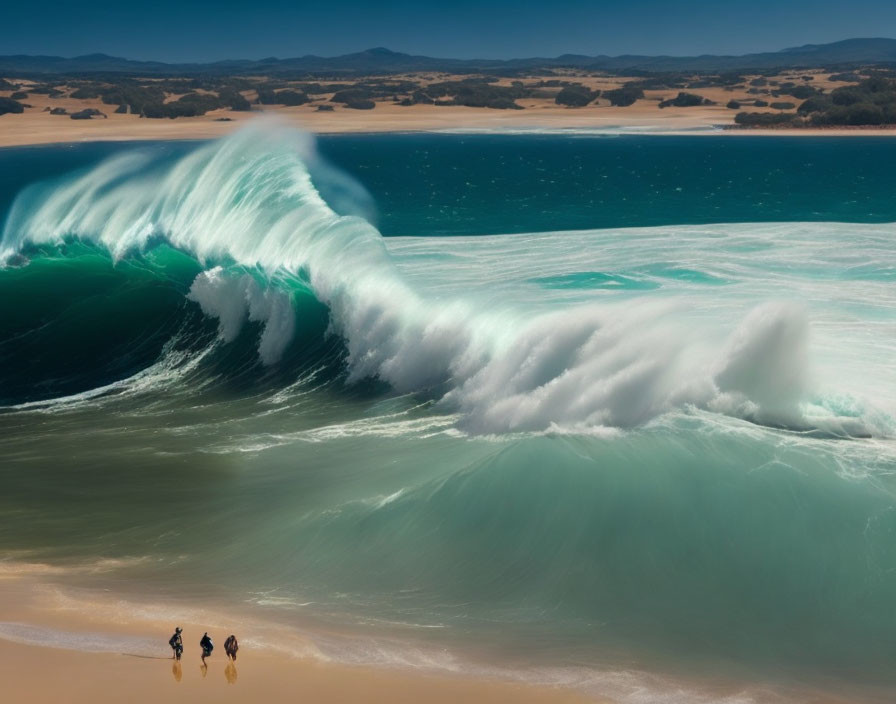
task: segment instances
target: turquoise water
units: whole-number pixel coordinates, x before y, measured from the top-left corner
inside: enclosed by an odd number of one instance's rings
[[[651,673],[746,682],[740,701],[762,701],[823,677],[832,690],[891,689],[896,632],[896,445],[896,306],[890,140],[413,135],[330,138],[318,144],[291,132],[248,130],[216,143],[58,147],[1,151],[5,211],[0,278],[0,547],[7,557],[71,566],[73,584],[92,583],[81,566],[115,559],[114,588],[134,600],[189,604],[196,593],[310,634],[331,658],[430,667],[466,652],[469,668],[498,666],[534,680],[563,681],[630,701],[670,701]],[[681,701],[712,701],[697,685]],[[320,634],[349,634],[336,648]]]
[[[480,235],[725,222],[827,221],[879,223],[896,221],[896,205],[892,196],[892,164],[896,157],[896,140],[875,138],[739,137],[735,140],[689,136],[421,135],[395,135],[319,137],[320,154],[363,187],[359,190],[340,180],[326,195],[332,206],[370,216],[383,236]],[[0,208],[6,210],[24,184],[88,166],[122,150],[146,150],[161,157],[174,158],[196,148],[197,142],[161,143],[93,143],[0,150]]]

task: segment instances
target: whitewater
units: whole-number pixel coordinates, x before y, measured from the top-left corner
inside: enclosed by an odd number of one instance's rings
[[[895,470],[896,466],[896,249],[892,223],[780,222],[679,225],[454,237],[382,237],[375,225],[375,205],[361,184],[326,163],[309,136],[264,123],[171,159],[127,149],[84,171],[24,187],[9,210],[0,240],[0,451],[5,492],[0,515],[28,515],[28,527],[0,531],[3,549],[69,565],[116,558],[128,598],[169,596],[170,584],[204,586],[213,581],[217,597],[305,628],[316,622],[352,635],[326,651],[353,661],[377,661],[385,636],[404,664],[435,666],[432,657],[409,658],[407,652],[478,652],[463,666],[587,683],[591,691],[643,702],[652,674],[625,688],[607,672],[690,672],[696,680],[722,672],[751,681],[806,681],[835,661],[845,668],[841,683],[890,682],[889,663],[896,641]],[[86,486],[73,501],[71,472]],[[188,501],[201,515],[183,516]]]

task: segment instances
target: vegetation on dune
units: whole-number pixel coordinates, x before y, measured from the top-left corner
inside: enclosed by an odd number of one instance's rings
[[[465,79],[460,81],[449,81],[430,84],[425,90],[425,94],[431,98],[435,99],[451,97],[450,101],[441,101],[445,105],[460,105],[470,107],[479,107],[497,109],[523,109],[514,101],[519,98],[528,97],[529,93],[528,89],[521,84],[514,86],[502,86],[492,85],[496,79],[486,77],[482,78]]]
[[[438,106],[453,106],[457,105],[498,109],[523,109],[514,101],[519,98],[531,97],[535,88],[516,81],[510,86],[492,85],[497,80],[492,77],[478,77],[454,81],[442,81],[419,87],[411,92],[409,97],[398,100],[398,104],[405,106],[420,104],[430,104]]]
[[[132,113],[166,117],[170,115],[164,114],[164,103],[167,93],[158,85],[142,85],[132,82],[124,82],[119,85],[101,87],[100,96],[103,103],[109,105],[127,105]]]
[[[189,93],[172,102],[164,103],[152,103],[143,105],[141,113],[146,118],[164,118],[193,117],[203,115],[207,112],[222,107],[222,103],[218,97],[210,94]]]
[[[28,106],[18,102],[32,94],[100,101],[116,113],[153,118],[195,117],[220,109],[250,111],[254,101],[262,105],[299,106],[329,100],[317,110],[332,110],[335,103],[356,110],[370,110],[383,101],[406,106],[421,104],[519,110],[523,99],[536,99],[571,108],[585,107],[601,97],[615,107],[628,107],[645,96],[645,91],[663,91],[669,98],[657,101],[658,107],[699,107],[715,104],[694,88],[707,87],[730,92],[720,103],[737,113],[735,123],[746,126],[819,126],[896,124],[896,71],[885,67],[855,68],[856,64],[839,64],[848,70],[830,75],[831,80],[847,84],[826,92],[820,76],[796,73],[807,69],[749,71],[750,75],[729,71],[704,72],[675,69],[661,73],[631,71],[614,75],[638,76],[611,90],[592,90],[584,81],[595,73],[570,74],[568,69],[516,72],[478,70],[474,75],[432,71],[406,76],[397,74],[361,75],[342,72],[319,73],[301,72],[229,76],[206,73],[151,78],[110,73],[83,73],[66,80],[55,74],[41,75],[36,83],[18,84],[0,78],[0,90],[8,90],[12,97],[0,99],[0,113],[21,112]],[[71,115],[74,119],[88,119],[99,115],[80,110]],[[47,109],[43,111],[62,115],[71,113]],[[257,98],[245,99],[250,90]]]
[[[666,74],[666,75],[647,77],[639,82],[639,86],[644,90],[674,90],[687,87],[688,82],[688,78],[684,76],[676,74]]]
[[[659,103],[659,108],[664,108],[672,106],[677,107],[692,107],[704,105],[714,105],[713,101],[696,94],[684,92],[679,92],[676,98],[664,100]]]
[[[344,104],[346,108],[361,110],[365,110],[374,109],[376,105],[374,101],[366,99],[354,99],[346,102]]]
[[[896,80],[878,76],[861,81],[858,85],[838,88],[827,94],[817,93],[799,105],[796,113],[739,113],[735,119],[736,123],[745,126],[774,126],[778,125],[799,126],[874,126],[896,124]],[[788,109],[794,107],[793,103],[771,103],[771,108]]]
[[[100,86],[94,85],[84,85],[75,89],[70,95],[71,98],[78,99],[96,99],[100,97],[102,90]]]
[[[63,93],[54,86],[48,85],[35,84],[27,88],[27,92],[31,94],[43,95],[47,95],[50,97],[60,97]]]
[[[632,105],[639,99],[644,97],[644,92],[638,82],[629,82],[617,89],[610,90],[602,92],[602,97],[610,101],[611,105],[620,107],[624,107]]]
[[[735,116],[735,123],[742,126],[753,127],[773,127],[792,124],[797,117],[791,113],[771,113],[767,112],[759,113],[740,112]]]
[[[834,90],[827,96],[811,98],[801,105],[798,112],[808,116],[811,124],[822,126],[847,125],[852,126],[896,124],[896,80],[875,76],[853,86],[845,86]]]
[[[24,106],[19,102],[10,98],[0,97],[0,115],[11,113],[24,113]]]
[[[571,107],[582,107],[587,105],[600,96],[600,90],[593,91],[585,86],[577,85],[570,85],[562,88],[555,98],[555,103],[559,105],[563,105]]]
[[[77,120],[86,120],[91,119],[94,117],[99,117],[106,118],[107,116],[99,110],[89,108],[71,114],[69,115],[70,119]]]
[[[359,101],[370,100],[371,96],[370,92],[362,88],[348,88],[350,89],[341,90],[337,92],[330,98],[330,102],[341,103],[346,104],[350,102]]]
[[[800,85],[786,86],[781,86],[778,93],[782,95],[788,95],[800,100],[805,100],[821,93],[822,91],[805,84]]]
[[[251,106],[248,100],[239,92],[232,88],[225,88],[218,91],[219,99],[222,105],[234,111],[251,111]]]
[[[307,104],[311,100],[306,93],[293,90],[283,90],[278,92],[268,89],[258,89],[258,103],[266,105],[281,104],[285,106],[297,106]]]
[[[854,72],[843,72],[830,75],[829,80],[835,82],[847,82],[856,83],[862,80],[861,76]]]

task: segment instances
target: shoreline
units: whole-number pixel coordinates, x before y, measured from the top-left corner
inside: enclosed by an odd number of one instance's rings
[[[208,110],[165,111],[160,108],[190,95],[220,92],[227,86],[198,87],[174,79],[146,78],[138,82],[154,101],[163,100],[153,118],[142,118],[130,103],[120,105],[121,95],[102,90],[118,83],[76,82],[60,77],[49,82],[8,76],[4,98],[20,92],[23,112],[0,115],[0,147],[95,141],[207,139],[223,136],[258,116],[274,116],[284,124],[318,134],[387,134],[447,132],[602,134],[805,136],[896,136],[896,124],[881,126],[796,127],[773,125],[745,128],[734,121],[740,111],[786,115],[795,113],[797,100],[784,87],[805,83],[815,91],[830,92],[853,84],[830,72],[817,68],[779,72],[773,81],[760,74],[745,72],[737,86],[721,80],[690,81],[686,85],[644,82],[644,76],[605,75],[599,72],[570,71],[546,83],[541,75],[489,78],[490,90],[520,89],[510,106],[505,99],[502,109],[491,101],[492,92],[476,102],[419,100],[416,92],[436,85],[436,99],[459,81],[476,80],[478,75],[418,71],[390,74],[386,92],[379,88],[363,106],[342,99],[337,95],[358,87],[367,96],[371,77],[356,76],[318,85],[294,81],[270,83],[264,76],[254,76],[232,88],[241,97],[241,106],[215,98]],[[560,86],[570,83],[592,91],[589,101],[574,107],[566,100],[558,102]],[[628,84],[644,87],[630,102],[619,102],[607,97]],[[285,89],[301,93],[302,101],[277,100],[275,91]],[[697,103],[670,99],[677,92],[702,100]],[[71,120],[70,116],[86,112],[89,119]],[[695,94],[684,93],[682,89],[699,91]]]
[[[692,136],[859,137],[896,137],[896,126],[867,128],[740,128],[715,116],[699,116],[668,112],[661,118],[639,114],[606,116],[563,109],[550,109],[508,112],[477,108],[437,108],[420,105],[421,111],[411,108],[381,109],[381,114],[358,115],[356,111],[317,113],[289,108],[247,113],[220,112],[194,118],[158,119],[140,118],[130,115],[112,115],[105,119],[72,121],[45,113],[0,116],[0,148],[97,142],[205,140],[225,136],[251,122],[268,119],[305,131],[325,136],[348,135],[447,134],[466,135],[486,134],[497,135],[642,136]]]
[[[350,701],[360,701],[378,704],[411,704],[422,701],[446,704],[462,701],[496,703],[512,701],[522,704],[582,704],[590,700],[568,691],[468,679],[430,676],[299,661],[266,654],[243,654],[231,665],[217,646],[206,667],[201,666],[198,654],[186,654],[178,664],[170,657],[104,652],[86,652],[0,640],[0,658],[15,676],[4,681],[4,689],[11,701],[84,703],[125,700],[141,704],[174,698],[195,700],[196,696],[225,702],[309,700],[323,704]]]
[[[390,653],[389,647],[403,645],[387,634],[383,641],[373,641],[375,658],[361,657],[365,637],[258,620],[237,603],[209,609],[204,605],[155,603],[116,591],[116,573],[125,563],[106,561],[74,567],[0,561],[0,657],[18,676],[5,684],[13,701],[88,703],[126,698],[135,704],[148,704],[162,698],[213,697],[225,702],[263,701],[276,702],[305,697],[320,704],[354,701],[376,704],[451,704],[462,701],[490,704],[625,704],[633,701],[662,702],[667,695],[690,704],[810,701],[814,704],[856,704],[889,701],[870,686],[857,697],[834,693],[838,687],[750,681],[732,673],[695,679],[680,672],[653,673],[627,667],[602,670],[579,665],[538,665],[531,671],[460,660],[437,644],[422,649],[410,642]],[[167,642],[175,625],[183,626],[185,651],[179,668],[173,660]],[[200,667],[198,639],[207,630],[217,645],[206,670]],[[235,632],[241,643],[238,662],[231,668],[223,652],[223,641],[230,632]],[[41,677],[45,670],[55,673],[53,678]]]
[[[46,599],[46,590],[55,588],[46,578],[65,573],[50,568],[17,574],[15,570],[0,571],[0,658],[15,676],[5,678],[4,689],[11,701],[87,703],[125,699],[136,704],[146,704],[170,698],[195,700],[197,696],[226,702],[308,700],[324,704],[353,701],[375,704],[415,704],[421,701],[445,704],[468,700],[488,704],[512,701],[527,704],[613,704],[609,699],[589,697],[568,687],[513,682],[461,672],[438,673],[405,668],[328,661],[310,654],[302,656],[274,647],[240,624],[234,628],[242,645],[237,660],[232,666],[222,651],[227,632],[203,611],[182,612],[170,619],[160,619],[156,612],[142,614],[118,601],[76,606]],[[185,652],[179,666],[172,658],[166,642],[175,624],[184,627]],[[217,645],[205,668],[200,665],[198,638],[207,629]]]

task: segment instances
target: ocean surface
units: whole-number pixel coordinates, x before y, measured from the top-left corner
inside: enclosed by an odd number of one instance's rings
[[[867,691],[896,693],[896,216],[896,139],[866,138],[478,135],[308,136],[264,123],[216,142],[67,145],[0,150],[0,558],[59,566],[68,587],[105,589],[124,602],[168,609],[214,604],[273,627],[265,644],[283,649],[299,633],[309,652],[329,659],[487,674],[573,686],[628,702],[793,701],[809,686],[872,700]],[[723,698],[705,683],[726,683]]]

